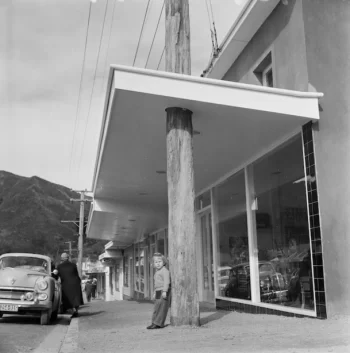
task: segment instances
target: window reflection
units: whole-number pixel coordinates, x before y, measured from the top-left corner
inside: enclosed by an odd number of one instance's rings
[[[218,269],[219,295],[234,298],[251,299],[249,261],[248,239],[244,174],[242,171],[232,177],[222,184],[215,188],[214,193],[217,212],[216,226],[218,237],[218,261],[219,265]]]
[[[261,301],[271,303],[308,309],[313,309],[313,297],[309,235],[306,192],[304,180],[303,154],[301,137],[298,137],[259,161],[253,164],[255,192],[257,199],[258,210],[256,212],[256,221],[259,267],[260,295]]]

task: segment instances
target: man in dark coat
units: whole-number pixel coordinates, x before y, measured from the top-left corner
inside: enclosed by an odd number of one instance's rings
[[[69,309],[73,309],[73,315],[77,317],[79,306],[84,304],[83,299],[81,285],[81,280],[78,273],[77,266],[73,263],[69,261],[69,257],[67,253],[63,253],[61,256],[61,263],[57,266],[58,274],[61,280],[62,290],[62,298],[63,312]]]

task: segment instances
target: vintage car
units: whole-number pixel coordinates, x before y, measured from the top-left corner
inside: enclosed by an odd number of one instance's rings
[[[0,318],[5,314],[32,314],[40,315],[40,321],[41,325],[47,325],[52,320],[56,319],[60,308],[61,300],[61,285],[55,278],[55,274],[58,270],[53,270],[53,265],[49,257],[44,255],[20,253],[8,253],[0,256]]]
[[[262,302],[269,302],[271,303],[280,301],[284,301],[287,293],[286,283],[281,273],[277,272],[271,262],[267,261],[259,261],[258,265],[259,267],[259,274],[260,296]],[[250,267],[249,263],[242,263],[233,266],[229,271],[229,277],[225,286],[221,292],[223,296],[244,299],[251,299],[250,274]]]

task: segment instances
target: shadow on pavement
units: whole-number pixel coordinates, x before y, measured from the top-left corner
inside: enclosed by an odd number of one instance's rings
[[[39,316],[17,315],[19,316],[14,315],[8,316],[6,316],[4,315],[0,321],[0,323],[7,323],[25,325],[31,325],[35,324],[35,325],[39,324],[40,326],[40,320]]]
[[[40,317],[38,316],[30,315],[32,316],[26,315],[22,315],[14,316],[16,315],[12,315],[10,316],[5,316],[4,315],[2,319],[0,319],[0,323],[8,324],[23,325],[36,325],[41,326],[40,323]],[[59,315],[57,319],[55,320],[50,321],[49,325],[59,325],[68,326],[70,323],[70,316],[68,315]]]
[[[204,325],[210,322],[221,319],[223,317],[233,312],[228,311],[225,311],[219,310],[221,311],[217,311],[210,315],[206,317],[202,318],[200,318],[200,324],[203,325]]]
[[[82,311],[84,312],[79,311],[79,313],[77,317],[79,318],[83,317],[94,316],[104,313],[106,312],[104,311],[100,311],[90,312],[86,312]]]
[[[129,299],[126,301],[135,302],[136,302],[140,304],[154,304],[154,301],[147,299],[133,300],[135,299]]]

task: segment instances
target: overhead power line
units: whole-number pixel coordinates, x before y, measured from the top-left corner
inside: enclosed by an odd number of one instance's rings
[[[133,67],[135,64],[136,58],[138,53],[140,42],[142,37],[143,31],[147,16],[148,10],[150,4],[150,0],[148,0],[148,1],[144,17],[143,23],[141,28],[141,32],[140,33],[138,42],[135,54],[133,62]]]
[[[114,17],[115,11],[116,0],[114,0],[114,3],[112,13],[112,17],[110,27],[108,43],[107,51],[103,68],[104,68],[103,81],[104,83],[105,79],[106,69],[107,59],[109,54],[110,44],[112,30],[114,21]],[[104,88],[103,83],[102,85],[102,91]]]
[[[91,8],[92,4],[90,1],[89,9],[87,25],[87,28],[85,38],[85,42],[83,60],[79,87],[78,98],[75,117],[75,121],[73,135],[71,149],[70,161],[69,165],[69,169],[70,179],[71,177],[71,172],[72,160],[74,145],[75,137],[77,126],[78,117],[80,104],[83,77],[85,66],[87,47],[88,35],[89,31],[91,14]]]
[[[164,9],[165,1],[165,0],[163,2],[163,3],[161,11],[159,16],[158,21],[154,35],[152,41],[148,55],[145,66],[146,69],[148,63],[153,46],[158,29],[162,15]]]
[[[161,62],[165,51],[165,47],[164,45],[163,49],[159,62],[157,67],[157,71],[159,69]]]
[[[83,138],[83,142],[79,160],[78,169],[78,178],[79,180],[79,175],[83,152],[84,151],[86,136],[87,128],[89,121],[91,107],[93,94],[96,80],[96,76],[100,55],[102,43],[103,33],[104,33],[105,23],[109,0],[107,0],[106,3],[104,15],[104,18],[101,32],[99,45],[97,58],[95,66],[94,73],[93,84],[90,96],[88,111],[87,118],[85,125],[84,133]]]

